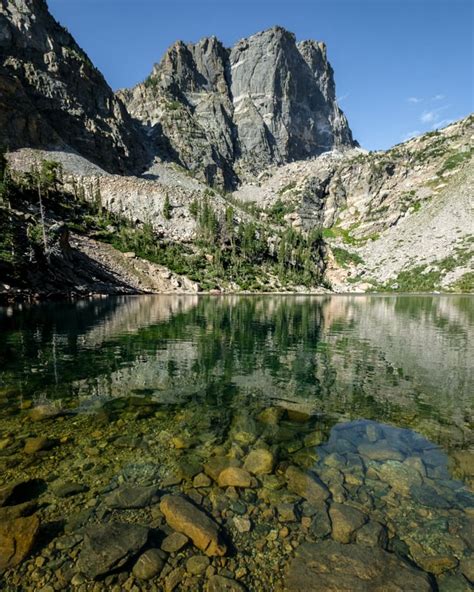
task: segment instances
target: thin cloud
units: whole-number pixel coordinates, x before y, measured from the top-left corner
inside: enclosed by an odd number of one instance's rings
[[[410,97],[406,100],[411,103],[416,104],[423,102],[423,100],[422,98],[414,97]]]
[[[442,111],[448,108],[448,105],[436,109],[424,111],[423,112],[420,117],[420,121],[423,123],[428,124],[432,124],[436,121],[438,120],[438,114]]]
[[[430,123],[436,119],[436,115],[437,115],[436,111],[424,111],[421,116],[419,120],[423,123]]]
[[[337,97],[337,102],[340,103],[346,100],[350,95],[350,93],[347,93],[339,97]]]
[[[445,95],[441,94],[436,94],[438,95],[433,96],[431,100],[433,101],[437,101],[444,100],[446,98]]]
[[[444,119],[433,123],[432,128],[433,130],[448,126],[454,122],[454,119]]]
[[[419,136],[422,132],[419,130],[415,130],[408,133],[403,137],[403,141],[407,141],[414,138],[415,137]]]

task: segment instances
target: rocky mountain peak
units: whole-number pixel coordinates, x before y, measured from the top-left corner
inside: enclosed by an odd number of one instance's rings
[[[133,172],[144,168],[148,157],[143,146],[142,133],[134,123],[103,77],[69,33],[54,20],[44,0],[2,0],[0,4],[0,123],[2,130],[2,141],[12,149],[26,146],[66,150],[76,152],[112,172]]]
[[[155,153],[163,159],[176,159],[185,167],[214,185],[233,186],[244,176],[257,174],[268,166],[313,157],[334,148],[355,146],[346,118],[336,104],[333,71],[327,59],[326,45],[315,41],[297,42],[294,34],[278,25],[239,41],[229,50],[215,37],[206,38],[194,44],[178,42],[171,47],[146,81],[134,88],[119,93],[131,115],[144,126],[150,137],[156,138]]]

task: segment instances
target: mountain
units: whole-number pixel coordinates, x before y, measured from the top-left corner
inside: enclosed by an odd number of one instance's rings
[[[53,19],[44,0],[1,0],[0,5],[0,115],[1,143],[11,150],[27,146],[76,152],[110,172],[119,173],[137,172],[144,169],[148,159],[141,131],[135,126],[125,108],[113,93],[103,77],[69,33]]]
[[[205,38],[195,44],[175,43],[145,81],[132,89],[120,91],[119,95],[133,117],[141,123],[152,143],[155,153],[163,158],[177,162],[213,186],[233,187],[250,175],[258,174],[269,166],[314,157],[326,151],[355,145],[347,120],[337,105],[333,71],[327,59],[325,44],[313,41],[297,43],[293,34],[280,27],[275,27],[240,41],[231,49],[226,49],[216,37]]]
[[[474,191],[473,156],[474,119],[472,115],[441,130],[434,131],[384,151],[368,152],[359,148],[336,101],[333,74],[323,43],[312,41],[297,43],[293,35],[278,26],[252,36],[227,49],[214,36],[191,45],[178,42],[170,48],[145,83],[115,94],[67,32],[54,21],[42,0],[16,0],[0,3],[0,143],[9,148],[5,158],[0,150],[0,296],[146,292],[257,292],[474,291],[473,246],[471,203]]]

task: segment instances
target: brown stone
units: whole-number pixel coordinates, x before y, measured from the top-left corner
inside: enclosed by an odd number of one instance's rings
[[[53,406],[49,405],[40,405],[35,407],[30,411],[29,415],[31,420],[35,422],[42,421],[48,419],[52,419],[62,415],[63,411],[59,410]]]
[[[183,548],[189,541],[188,537],[183,534],[179,532],[173,532],[162,541],[161,546],[162,550],[168,553],[173,553],[177,552]]]
[[[232,579],[218,575],[214,575],[208,580],[205,588],[206,592],[245,592],[245,588],[239,583]]]
[[[333,539],[341,543],[350,543],[353,535],[357,529],[364,525],[367,520],[366,515],[355,508],[344,504],[333,503],[329,509],[329,513],[332,524],[332,535]]]
[[[211,481],[209,477],[204,473],[200,473],[194,477],[193,481],[193,485],[195,488],[199,488],[208,487],[211,485]]]
[[[26,517],[22,517],[0,523],[0,571],[17,566],[29,555],[36,541],[40,526],[40,521],[37,515]]]
[[[0,508],[0,524],[6,521],[14,520],[14,519],[30,515],[36,510],[37,506],[36,502],[32,501],[30,502],[25,502],[17,505],[7,506]]]
[[[221,487],[240,487],[245,488],[250,487],[251,483],[251,475],[244,469],[236,467],[228,467],[222,471],[219,475],[218,480],[218,485]]]
[[[250,452],[244,463],[244,468],[251,473],[255,475],[271,474],[274,466],[274,457],[271,451],[264,449],[258,449]]]
[[[287,485],[289,490],[304,498],[312,504],[317,506],[323,503],[329,496],[329,492],[326,487],[311,474],[303,471],[294,466],[289,466],[285,475],[287,481]]]
[[[221,540],[218,525],[202,511],[184,498],[179,496],[167,495],[162,500],[160,504],[160,509],[163,513],[169,526],[175,530],[184,534],[192,540],[195,546],[204,552],[209,556],[224,556],[228,548]]]
[[[210,477],[216,482],[220,474],[225,468],[230,467],[239,467],[239,461],[228,457],[219,456],[215,456],[210,458],[203,468],[206,475]]]
[[[35,437],[33,438],[29,438],[25,441],[24,452],[27,454],[34,454],[40,451],[49,450],[55,446],[56,442],[46,437]]]
[[[296,550],[296,556],[289,564],[283,590],[289,592],[432,592],[433,588],[427,575],[396,556],[379,548],[373,548],[351,544],[343,544],[330,540],[317,543],[304,543]]]

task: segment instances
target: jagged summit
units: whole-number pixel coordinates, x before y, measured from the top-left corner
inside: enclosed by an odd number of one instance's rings
[[[336,103],[333,71],[327,59],[326,45],[315,41],[297,42],[294,34],[277,25],[239,41],[231,48],[227,48],[214,36],[192,43],[176,42],[168,49],[160,63],[155,65],[149,78],[132,89],[120,91],[119,95],[134,118],[140,121],[154,145],[155,153],[164,158],[176,160],[185,167],[201,174],[210,184],[235,185],[242,175],[260,173],[266,166],[312,157],[335,148],[355,146],[347,120]]]
[[[277,25],[239,41],[228,49],[214,35],[193,43],[176,42],[170,47],[145,81],[134,88],[113,93],[104,78],[70,34],[52,17],[44,0],[1,0],[0,5],[0,123],[2,130],[2,143],[12,149],[28,147],[77,153],[111,173],[135,174],[146,170],[154,157],[179,164],[209,184],[229,188],[273,165],[314,157],[329,150],[355,146],[347,120],[336,103],[333,71],[327,59],[325,44],[314,41],[297,42],[294,34]]]

